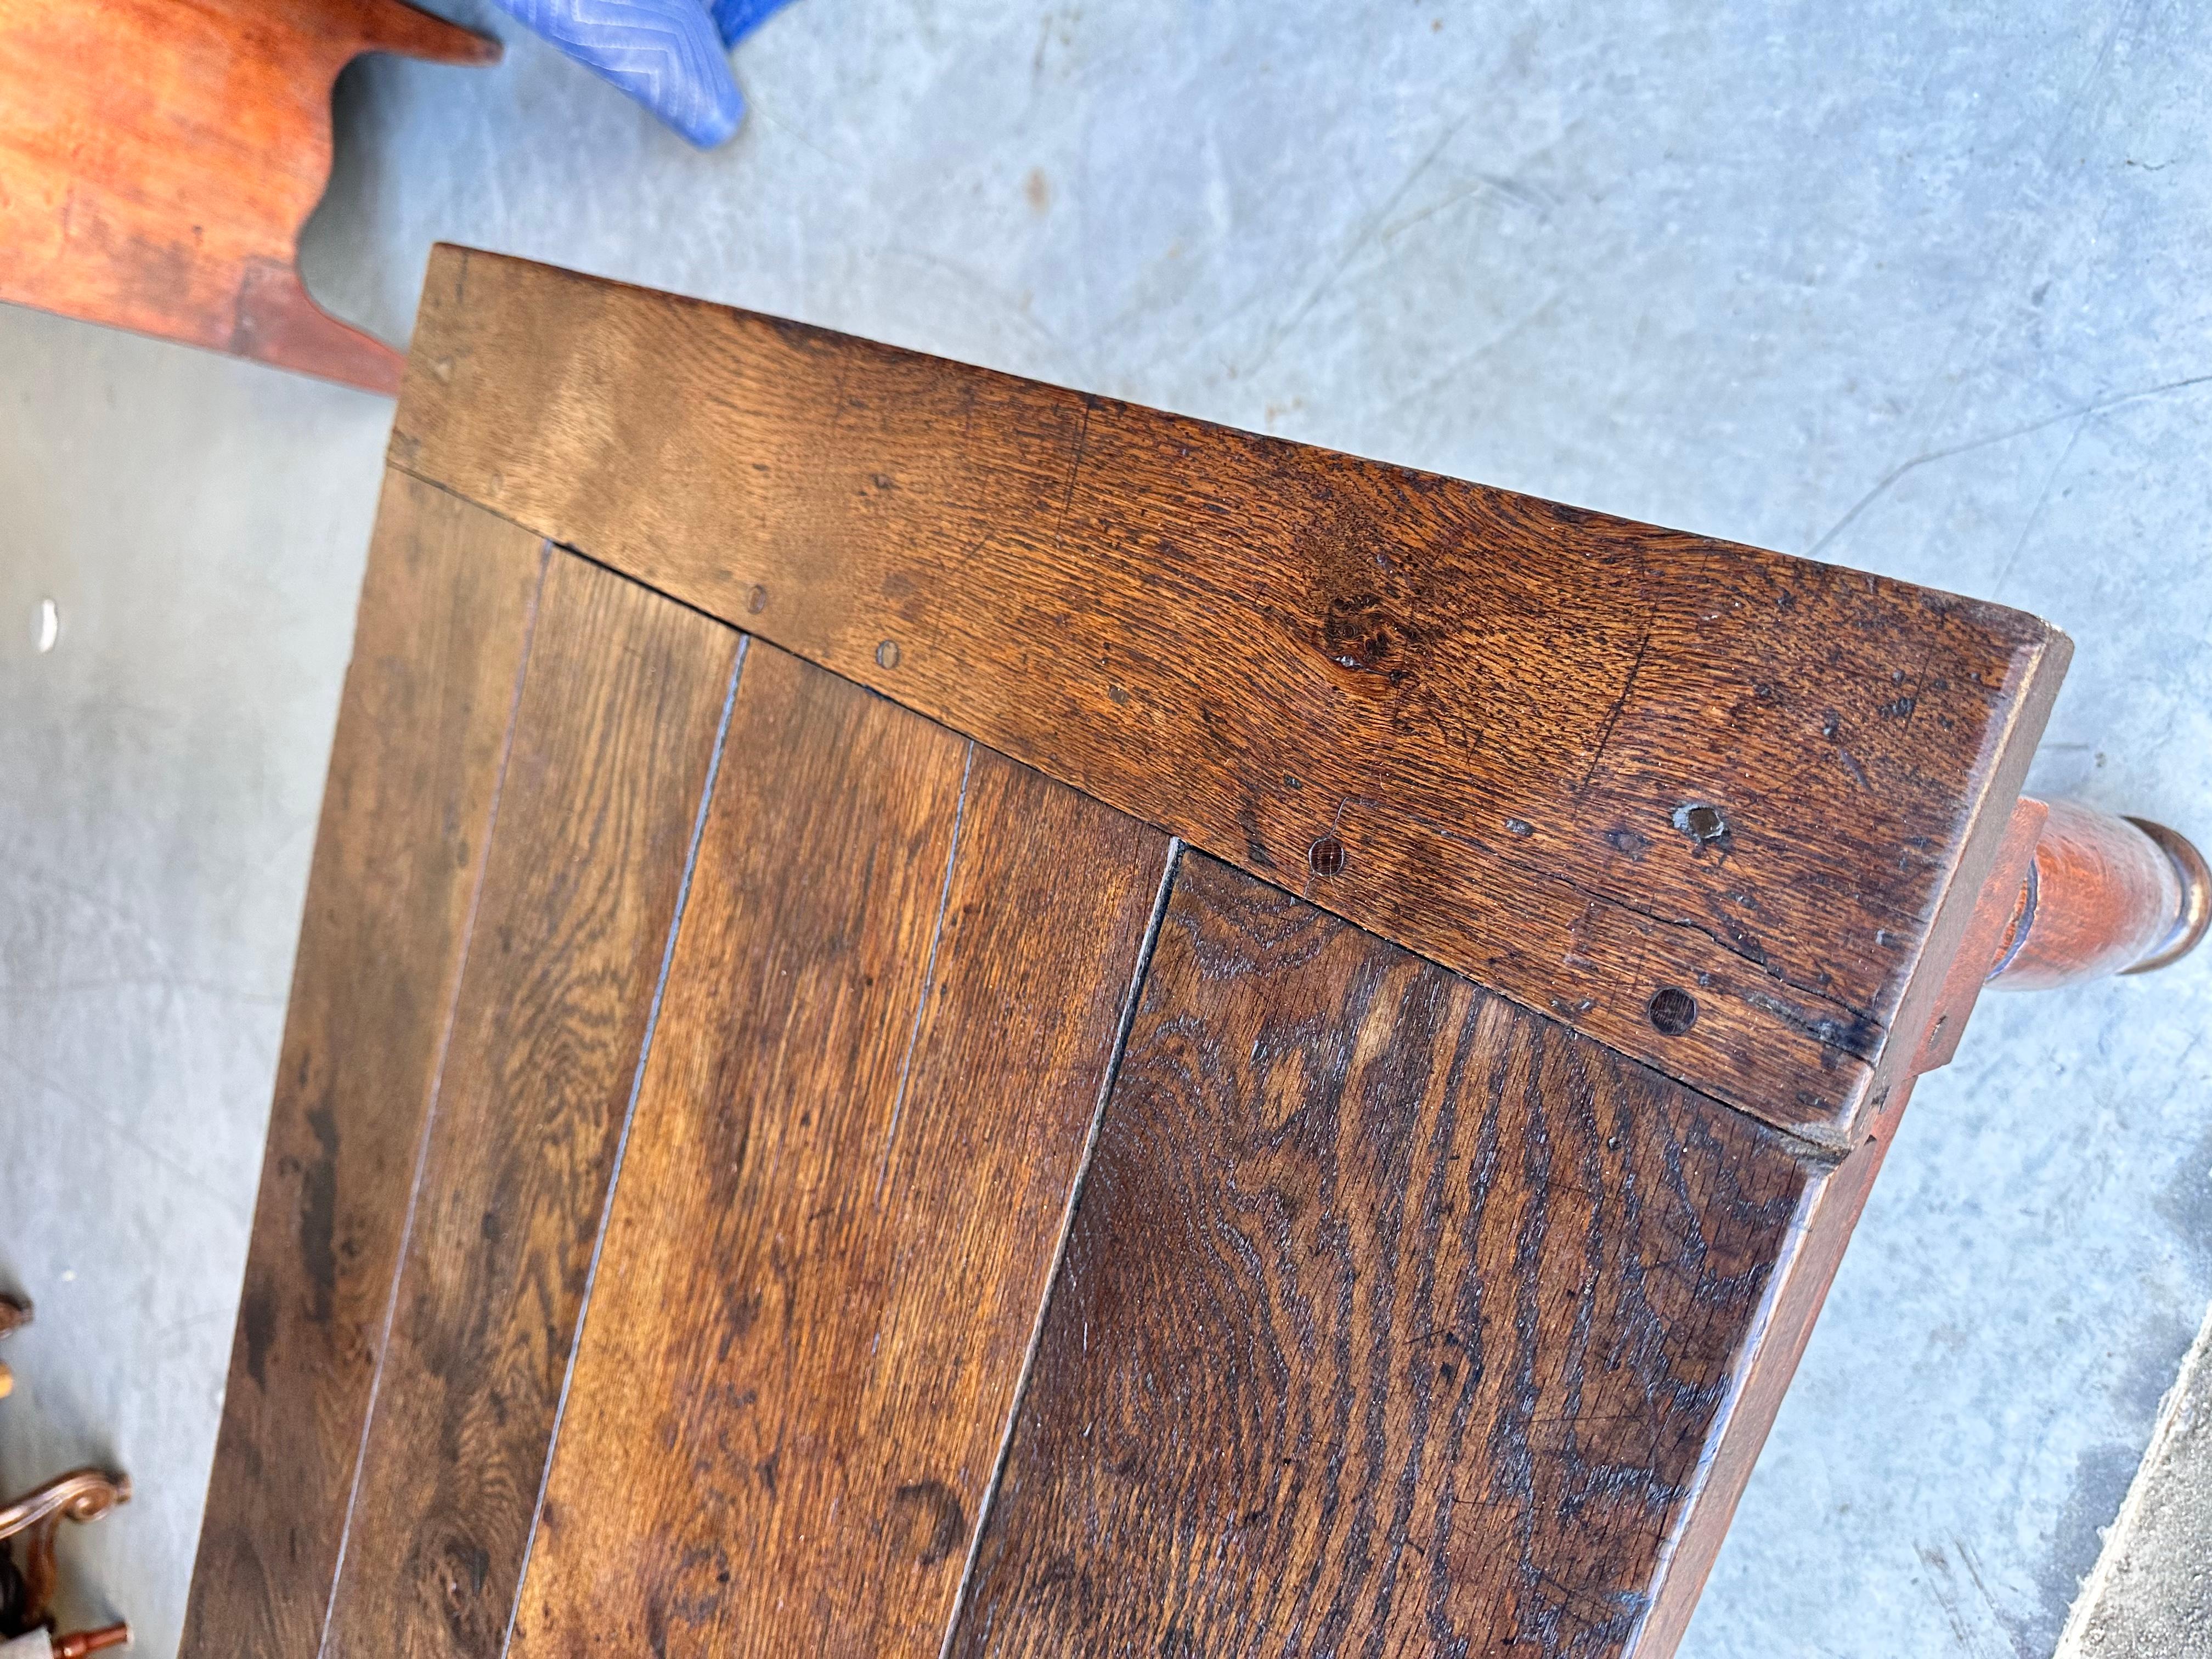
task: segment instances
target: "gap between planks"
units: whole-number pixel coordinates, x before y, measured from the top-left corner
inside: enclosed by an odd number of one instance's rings
[[[450,1047],[474,934],[535,641],[535,628],[556,544],[539,535],[538,575],[524,623],[524,631],[495,775],[471,883],[468,915],[462,932],[451,993],[443,1018],[424,1115],[377,1348],[331,1582],[317,1644],[317,1659],[325,1656],[345,1571],[351,1536],[386,1360],[389,1354],[409,1243],[413,1233]],[[469,506],[465,497],[446,491]]]
[[[939,1659],[949,1659],[966,1610],[981,1545],[1004,1474],[1073,1231],[1073,1221],[1101,1135],[1104,1114],[1122,1066],[1128,1039],[1185,848],[1182,840],[1170,836],[1154,901],[1137,955],[1084,1146],[1065,1206],[1058,1237],[999,1443],[981,1500],[939,1650]]]
[[[503,1659],[511,1646],[579,1356],[581,1352],[592,1296],[638,1104],[720,770],[751,636],[739,630],[736,653],[694,822],[614,1158],[608,1179],[548,1442],[521,1558],[521,1573],[516,1582],[500,1650]]]

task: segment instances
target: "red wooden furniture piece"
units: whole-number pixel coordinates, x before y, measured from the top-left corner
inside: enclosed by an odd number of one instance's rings
[[[52,1629],[51,1607],[57,1584],[56,1536],[64,1522],[82,1523],[99,1519],[131,1496],[128,1479],[88,1468],[70,1472],[10,1502],[0,1503],[0,1646],[15,1638]],[[53,1659],[77,1659],[94,1652],[129,1644],[128,1624],[118,1623],[103,1628],[51,1638]],[[30,1305],[0,1297],[0,1337],[5,1337],[30,1322]],[[0,1382],[7,1379],[6,1367],[0,1365]]]
[[[307,293],[296,269],[295,238],[327,185],[331,150],[331,93],[339,70],[362,52],[381,51],[459,64],[495,61],[497,44],[392,0],[0,0],[0,300],[175,340],[394,395],[404,361],[390,346],[326,314]]]

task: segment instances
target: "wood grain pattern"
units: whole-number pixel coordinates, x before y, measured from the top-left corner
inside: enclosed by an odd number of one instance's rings
[[[444,1072],[433,1111],[325,1653],[496,1656],[504,1646],[600,1226],[737,653],[732,631],[571,555],[556,554],[547,571]]]
[[[1906,988],[1948,912],[1963,930],[2011,799],[2069,649],[2062,635],[2016,611],[1070,392],[770,319],[496,258],[441,248],[434,258],[392,460],[897,700],[1737,1106],[1840,1143],[1864,1132],[1893,1025],[1920,1034]],[[1662,1035],[1648,1010],[1667,987],[1696,999],[1695,1024]],[[1310,848],[1328,836],[1343,849],[1341,873],[1310,875]]]
[[[1649,1611],[1633,1644],[1634,1659],[1670,1659],[1682,1639],[1762,1447],[1781,1406],[1909,1098],[1914,1079],[1909,1076],[1898,1085],[1863,1141],[1808,1192],[1770,1279],[1765,1304],[1738,1357],[1728,1395],[1708,1435],[1705,1461],[1654,1571]]]
[[[321,812],[216,1452],[182,1647],[189,1659],[295,1659],[315,1653],[331,1593],[425,1114],[449,1018],[544,558],[539,539],[444,493],[396,474],[387,478],[371,550]]]
[[[2194,846],[2169,829],[2104,811],[2077,800],[2048,802],[2027,882],[2018,889],[1990,983],[2000,989],[2048,989],[2118,973],[2143,971],[2166,964],[2189,952],[2207,930],[2208,903],[2206,864]]]
[[[1045,1288],[1167,854],[1164,836],[768,646],[749,656],[595,1293],[517,1625],[515,1653],[937,1656]]]
[[[246,356],[392,395],[399,386],[403,360],[388,345],[326,315],[307,294],[296,271],[295,238],[324,191],[331,167],[331,92],[340,69],[365,51],[386,51],[452,63],[491,63],[498,45],[393,0],[0,0],[0,299]]]
[[[1177,877],[1049,1307],[1030,1387],[951,1651],[960,1655],[1436,1654],[1514,1659],[1624,1653],[1644,1621],[1752,1337],[1823,1174],[1778,1135],[1313,908],[1204,857],[1187,854]]]
[[[2004,941],[2017,911],[2047,810],[2045,803],[2023,797],[2014,802],[2000,845],[1959,946],[1951,957],[1913,1068],[1916,1074],[1947,1065],[1954,1056],[1966,1024],[2004,949]]]

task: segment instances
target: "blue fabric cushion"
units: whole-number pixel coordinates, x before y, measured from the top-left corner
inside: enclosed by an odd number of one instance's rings
[[[713,15],[726,45],[733,46],[790,0],[712,0]]]
[[[720,0],[711,13],[706,0],[498,0],[504,9],[650,109],[689,141],[703,149],[719,145],[735,133],[745,110],[726,54],[729,27],[720,20],[724,10],[734,15],[741,33],[775,9],[776,0]]]

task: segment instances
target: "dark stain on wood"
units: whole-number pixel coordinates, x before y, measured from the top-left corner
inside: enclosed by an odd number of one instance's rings
[[[1663,1585],[1669,1543],[1682,1529],[1768,1286],[1824,1174],[1777,1135],[1460,978],[1204,857],[1182,861],[1079,1206],[951,1651],[965,1656],[1093,1653],[1396,1653],[1565,1656],[1624,1652]]]
[[[965,1546],[969,1528],[959,1497],[943,1481],[932,1479],[901,1485],[891,1492],[893,1507],[907,1515],[909,1525],[905,1540],[905,1552],[924,1566],[934,1565]]]

